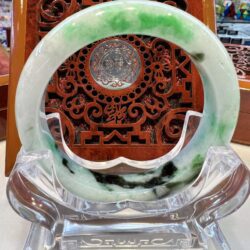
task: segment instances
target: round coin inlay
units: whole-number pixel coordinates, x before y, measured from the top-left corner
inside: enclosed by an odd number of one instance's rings
[[[93,78],[99,85],[105,88],[112,90],[119,90],[127,88],[133,84],[137,79],[140,73],[141,67],[141,60],[139,55],[134,47],[127,42],[117,39],[108,40],[101,43],[95,48],[91,54],[90,59],[90,71]]]

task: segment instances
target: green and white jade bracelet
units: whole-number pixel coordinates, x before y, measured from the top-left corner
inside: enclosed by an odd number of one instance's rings
[[[73,15],[58,25],[41,40],[32,53],[27,62],[21,75],[17,91],[16,102],[16,118],[19,134],[23,147],[27,151],[50,149],[53,154],[56,174],[62,186],[75,195],[87,200],[108,202],[126,200],[147,201],[160,199],[168,194],[171,189],[179,184],[187,184],[199,173],[208,150],[210,146],[225,145],[229,143],[236,124],[239,107],[239,92],[235,70],[230,58],[223,46],[213,33],[202,23],[190,15],[173,7],[160,3],[148,1],[115,1],[88,8]],[[143,174],[111,175],[98,174],[72,160],[67,156],[61,154],[49,132],[43,133],[41,123],[41,105],[46,87],[52,75],[62,63],[72,54],[87,45],[104,38],[124,34],[134,34],[147,35],[161,38],[176,44],[182,48],[189,54],[199,71],[202,78],[205,95],[205,105],[202,119],[199,128],[190,142],[180,153],[169,162],[164,162],[162,158],[155,161],[155,168],[151,169]],[[50,171],[48,166],[44,166],[46,171]]]

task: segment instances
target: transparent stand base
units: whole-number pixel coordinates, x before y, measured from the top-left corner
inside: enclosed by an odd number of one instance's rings
[[[80,249],[203,249],[208,249],[208,241],[211,239],[217,249],[231,249],[218,225],[218,220],[232,213],[240,207],[248,197],[250,190],[250,172],[230,147],[211,147],[208,152],[201,173],[194,182],[184,189],[157,202],[146,202],[126,201],[110,203],[102,203],[86,201],[72,195],[58,183],[55,173],[50,175],[44,171],[39,160],[54,162],[50,152],[28,152],[21,151],[17,159],[15,167],[9,179],[7,193],[11,206],[19,215],[32,222],[30,233],[25,246],[26,250],[51,249],[73,250]],[[197,120],[201,118],[193,113],[193,118],[188,116],[182,137],[183,146],[195,130],[191,128],[198,127]]]
[[[163,227],[159,225],[155,225],[155,228],[152,228],[147,232],[141,229],[139,224],[138,226],[139,230],[133,229],[136,231],[131,230],[127,232],[125,231],[119,232],[111,232],[107,231],[103,232],[86,232],[86,230],[78,231],[73,234],[70,232],[63,232],[60,238],[52,249],[72,250],[79,249],[130,249],[197,249],[207,249],[207,244],[199,241],[198,237],[195,234],[190,236],[190,232],[187,227],[186,232],[182,232],[183,230],[178,231],[178,225],[173,223],[170,229],[170,224],[167,224]],[[29,236],[24,249],[51,249],[48,244],[48,240],[51,236],[49,231],[37,224],[33,223],[31,227]],[[121,230],[125,223],[120,223],[120,229]],[[70,228],[74,228],[74,226]]]

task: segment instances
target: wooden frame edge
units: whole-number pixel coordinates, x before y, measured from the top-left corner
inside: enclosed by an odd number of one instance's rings
[[[25,62],[25,48],[26,26],[27,0],[22,1],[18,0],[14,0],[12,10],[12,17],[11,44],[11,50],[10,73],[9,85],[8,98],[8,109],[7,122],[6,155],[6,160],[5,175],[8,176],[15,163],[16,156],[19,151],[21,145],[20,142],[16,126],[15,117],[15,102],[16,88],[19,77]],[[15,60],[13,63],[13,59]]]

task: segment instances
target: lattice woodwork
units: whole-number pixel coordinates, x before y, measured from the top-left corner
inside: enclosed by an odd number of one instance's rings
[[[237,74],[240,79],[249,80],[250,80],[250,46],[243,46],[239,45],[225,44],[225,46],[231,57],[234,63],[237,73]]]
[[[70,124],[67,128],[69,137],[66,142],[80,145],[95,144],[106,145],[111,143],[128,145],[135,144],[159,144],[176,143],[180,135],[185,112],[189,109],[193,107],[191,64],[189,59],[182,50],[159,39],[128,36],[118,38],[130,42],[133,40],[133,44],[142,52],[143,62],[144,66],[138,79],[132,86],[126,89],[112,91],[104,88],[97,84],[91,76],[89,69],[89,56],[91,52],[96,45],[95,43],[80,51],[66,61],[57,71],[48,89],[48,96],[47,103],[48,111],[55,110],[60,110],[64,117]]]
[[[176,46],[161,39],[143,36],[128,35],[115,38],[130,44],[138,52],[141,62],[140,72],[135,82],[128,88],[112,91],[97,84],[90,71],[90,55],[97,46],[103,42],[114,38],[105,39],[80,50],[69,58],[62,64],[54,75],[47,89],[46,109],[48,113],[59,112],[62,119],[65,140],[72,151],[84,158],[91,160],[107,160],[122,156],[139,160],[145,160],[158,157],[171,150],[179,139],[181,132],[186,111],[191,109],[201,111],[203,104],[202,90],[198,74],[185,52]],[[27,42],[26,51],[26,58],[34,47],[50,30],[67,17],[80,10],[103,1],[79,0],[42,0],[37,3],[33,1],[28,1],[29,17],[27,28],[32,32],[27,32],[26,37]],[[160,1],[188,11],[189,6],[185,0],[176,0],[174,1]],[[110,83],[114,86],[118,83]]]

